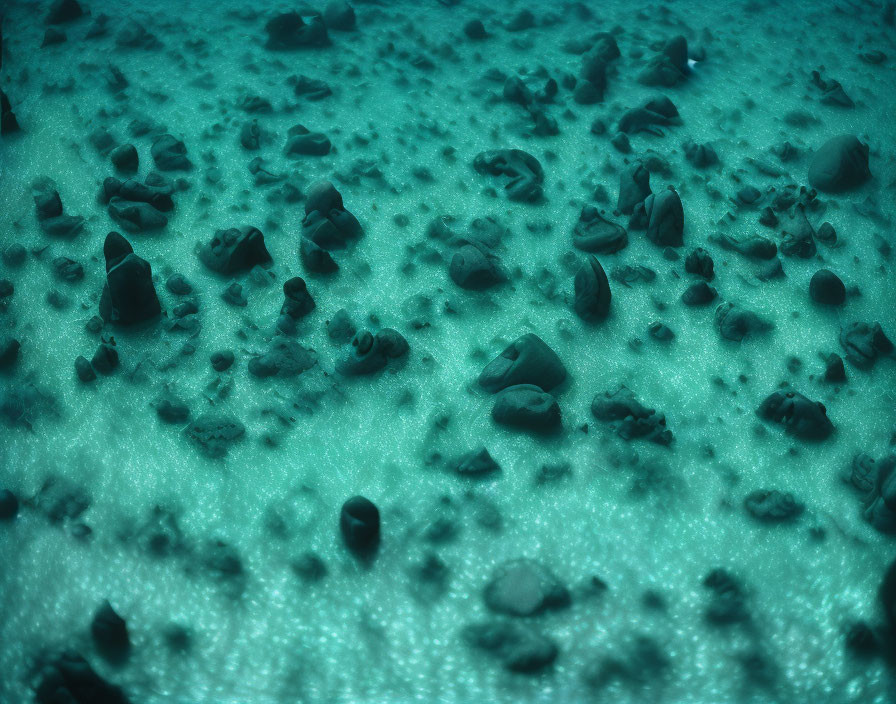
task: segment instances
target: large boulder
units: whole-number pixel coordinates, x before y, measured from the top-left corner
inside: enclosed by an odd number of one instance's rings
[[[639,215],[637,207],[635,213],[635,219],[646,221],[647,237],[655,244],[665,247],[678,247],[683,245],[684,215],[682,204],[677,192],[671,189],[666,189],[656,194],[649,195],[639,208],[643,208],[643,214]]]
[[[191,161],[186,157],[187,151],[185,144],[170,134],[165,134],[158,137],[153,144],[151,150],[151,154],[158,169],[162,171],[189,170],[192,166]]]
[[[498,392],[492,411],[492,417],[497,423],[524,430],[536,432],[548,432],[557,428],[560,423],[560,408],[555,398],[537,386],[529,384],[523,384],[508,387]]]
[[[527,333],[514,341],[497,357],[484,368],[478,378],[478,383],[486,390],[493,393],[508,387],[523,384],[531,384],[539,387],[545,391],[549,391],[564,381],[567,374],[565,367],[554,351],[539,337],[532,333]]]
[[[625,228],[604,218],[595,206],[585,205],[580,214],[579,220],[574,227],[573,234],[573,245],[584,252],[607,254],[618,252],[628,245],[628,237]]]
[[[303,236],[319,248],[328,251],[346,248],[348,244],[361,236],[362,230],[360,223],[344,206],[342,197],[330,181],[321,181],[312,186],[308,193],[305,204],[305,216],[302,223]]]
[[[81,655],[71,652],[66,652],[54,658],[42,668],[35,689],[35,701],[39,704],[129,704],[130,700],[121,688],[107,681],[97,673]]]
[[[868,159],[869,150],[868,145],[861,143],[855,135],[843,135],[830,139],[815,152],[809,165],[808,178],[810,185],[817,190],[832,193],[838,193],[852,189],[862,184],[871,177]]]
[[[134,254],[132,247],[123,236],[116,232],[111,232],[107,235],[104,245],[104,253],[106,265],[106,284],[102,292],[99,305],[100,316],[107,322],[128,325],[143,322],[157,317],[161,312],[161,307],[153,284],[151,267],[148,262]]]

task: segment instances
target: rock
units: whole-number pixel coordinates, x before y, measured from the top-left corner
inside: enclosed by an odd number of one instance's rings
[[[555,398],[537,386],[525,384],[508,387],[497,393],[491,416],[498,423],[528,431],[541,432],[548,432],[555,429],[560,423],[560,408]]]
[[[832,193],[838,193],[853,189],[868,180],[871,176],[868,160],[869,148],[853,135],[842,135],[829,140],[819,148],[812,157],[809,167],[808,178],[810,185],[817,190]]]
[[[131,144],[124,144],[113,149],[109,154],[111,163],[120,171],[130,173],[138,171],[139,161],[139,156],[135,146]]]
[[[320,556],[314,551],[309,550],[300,554],[290,565],[294,573],[301,579],[306,582],[311,583],[319,582],[327,576],[328,572],[326,564]]]
[[[893,344],[884,333],[879,323],[870,324],[861,322],[854,322],[841,329],[839,340],[845,351],[847,360],[852,364],[860,368],[866,369],[872,367],[879,357],[892,355],[894,349]]]
[[[166,281],[166,287],[169,292],[179,296],[187,295],[193,291],[193,288],[189,281],[181,273],[174,273]]]
[[[83,10],[77,0],[53,0],[50,6],[49,12],[46,19],[46,24],[59,24],[69,22],[79,18],[83,15]]]
[[[319,247],[327,251],[346,248],[348,244],[361,236],[362,228],[356,218],[344,208],[342,196],[328,180],[316,183],[309,191],[305,204],[305,216],[303,220],[303,235]]]
[[[611,302],[611,292],[606,273],[596,257],[590,255],[575,275],[574,284],[574,310],[579,317],[588,322],[594,322],[602,320],[608,315]]]
[[[725,339],[739,342],[748,336],[758,334],[769,330],[773,327],[770,322],[762,318],[755,313],[730,302],[725,302],[718,306],[715,313],[715,321],[721,335]]]
[[[126,623],[114,610],[108,601],[104,601],[94,615],[91,625],[91,633],[95,645],[102,656],[111,662],[120,663],[129,656],[131,649],[131,644]]]
[[[151,149],[151,153],[157,169],[164,171],[189,170],[193,167],[186,155],[187,151],[185,144],[170,134],[163,134],[155,140]]]
[[[285,282],[283,286],[284,296],[285,299],[280,311],[281,318],[285,317],[292,321],[297,321],[308,315],[315,309],[316,305],[308,290],[305,281],[300,277],[293,277]]]
[[[873,486],[866,498],[865,519],[879,531],[890,534],[896,533],[896,455],[889,455],[874,465]]]
[[[824,356],[825,366],[824,381],[828,383],[844,383],[847,379],[843,359],[836,353]]]
[[[149,204],[145,203],[127,201],[114,196],[110,201],[108,207],[109,215],[125,230],[130,233],[139,233],[155,231],[164,228],[168,223],[167,217]]]
[[[121,688],[108,682],[95,672],[86,660],[77,653],[67,652],[54,658],[41,669],[39,679],[35,688],[35,701],[39,704],[130,704],[130,701]]]
[[[186,435],[207,455],[213,458],[221,458],[226,456],[229,447],[241,438],[245,433],[245,426],[235,418],[222,413],[208,412],[195,420],[186,428]]]
[[[161,307],[153,284],[150,264],[133,253],[132,247],[119,233],[111,232],[107,235],[104,245],[104,253],[106,264],[106,282],[100,298],[99,311],[104,321],[125,325],[129,325],[147,321],[157,317],[161,312]]]
[[[235,354],[230,350],[221,350],[213,353],[210,357],[210,362],[213,369],[218,372],[223,372],[228,370],[233,364],[235,360]]]
[[[707,281],[712,281],[714,277],[714,263],[712,258],[708,251],[703,248],[699,247],[687,255],[685,262],[685,271],[694,274],[699,275]]]
[[[403,336],[395,330],[390,328],[383,328],[374,335],[366,330],[359,331],[354,337],[351,342],[352,351],[349,357],[337,362],[336,370],[342,374],[352,376],[374,373],[386,367],[390,362],[400,360],[409,354],[409,345]]]
[[[776,391],[765,399],[759,407],[757,413],[762,419],[783,425],[788,433],[802,440],[817,441],[826,439],[833,431],[834,427],[826,414],[825,406],[819,402],[814,402],[796,391]]]
[[[705,611],[705,616],[708,622],[715,625],[729,625],[749,621],[750,617],[747,607],[745,590],[738,580],[724,569],[718,568],[713,570],[703,579],[703,586],[712,591],[712,597]]]
[[[701,280],[693,284],[686,289],[680,298],[684,304],[692,307],[706,305],[716,299],[718,292],[705,281]]]
[[[462,455],[453,462],[453,470],[458,474],[465,477],[480,478],[496,473],[500,471],[500,467],[483,445]]]
[[[267,352],[250,360],[248,364],[248,371],[254,376],[259,378],[278,377],[292,377],[297,376],[312,368],[317,363],[317,357],[313,350],[308,349],[291,340],[276,339],[270,346]]]
[[[464,33],[469,39],[476,40],[484,40],[489,36],[481,20],[475,19],[467,22],[463,28]]]
[[[675,336],[674,332],[666,325],[659,321],[654,321],[649,324],[648,329],[648,334],[655,339],[662,342],[670,342]]]
[[[463,639],[473,647],[491,654],[509,671],[523,673],[536,673],[543,670],[554,662],[559,652],[557,645],[550,639],[527,626],[516,622],[494,621],[487,621],[466,626],[462,631]]]
[[[81,382],[86,383],[90,382],[96,379],[96,373],[88,360],[82,356],[78,356],[75,360],[75,368],[76,374]]]
[[[0,254],[0,258],[8,267],[15,268],[22,266],[25,262],[27,257],[27,251],[20,243],[11,243],[3,249]]]
[[[50,26],[45,32],[44,38],[41,45],[41,49],[48,46],[57,45],[67,41],[67,35],[61,30]]]
[[[168,181],[163,181],[160,174],[150,174],[146,179],[146,183],[142,184],[133,179],[122,181],[114,177],[110,177],[104,180],[101,197],[105,202],[109,202],[117,197],[122,200],[148,204],[160,212],[167,212],[172,210],[174,206],[172,198],[174,190],[172,185]]]
[[[340,517],[340,530],[344,541],[348,549],[358,557],[369,557],[377,548],[380,542],[381,527],[380,514],[375,504],[363,496],[354,496],[346,501],[341,508]]]
[[[652,194],[646,198],[643,205],[647,218],[647,237],[655,244],[666,247],[678,247],[683,245],[684,214],[680,198],[675,190],[666,189],[656,194]]]
[[[327,250],[320,247],[313,241],[307,237],[302,237],[300,243],[300,258],[307,271],[313,274],[330,274],[338,271],[339,267],[337,263],[331,254]]]
[[[20,131],[21,128],[15,115],[12,109],[11,103],[6,93],[0,90],[0,136],[6,136]]]
[[[356,18],[354,10],[345,0],[330,0],[325,7],[323,13],[323,19],[327,29],[342,31],[350,31],[356,28]]]
[[[771,260],[777,256],[777,246],[772,240],[756,235],[748,237],[742,240],[738,240],[726,234],[720,234],[710,239],[716,242],[724,249],[728,251],[734,251],[750,259],[757,260]]]
[[[293,91],[297,97],[302,97],[309,101],[315,102],[331,96],[332,92],[330,86],[322,80],[314,79],[304,75],[297,76]]]
[[[17,339],[13,338],[7,338],[5,339],[0,339],[0,370],[7,370],[13,367],[19,356],[21,345]]]
[[[672,445],[673,433],[667,428],[665,416],[654,409],[646,407],[637,400],[633,392],[622,384],[616,391],[597,394],[592,401],[591,408],[592,413],[597,420],[608,424],[617,435],[625,440],[643,439],[665,446]]]
[[[348,312],[344,309],[339,309],[327,323],[327,335],[331,341],[342,344],[350,342],[356,332],[356,328]]]
[[[155,407],[158,417],[163,421],[170,424],[184,424],[189,418],[190,414],[190,410],[186,403],[179,399],[173,398],[163,398],[156,402]]]
[[[56,257],[52,262],[54,274],[57,279],[71,283],[79,281],[84,278],[84,271],[81,264],[67,257]]]
[[[324,133],[312,132],[302,125],[296,125],[288,130],[288,137],[285,149],[285,154],[290,157],[299,156],[326,156],[330,151],[332,146],[330,140]]]
[[[835,274],[827,269],[820,269],[811,277],[809,288],[810,297],[817,303],[827,305],[840,305],[845,302],[846,294],[846,289],[841,279]]]
[[[322,17],[318,15],[310,15],[307,23],[299,13],[294,11],[276,15],[264,25],[268,38],[265,47],[272,50],[290,50],[308,47],[317,47],[326,46],[330,44],[327,28]]]
[[[637,205],[643,203],[651,193],[649,182],[650,173],[642,163],[636,162],[621,173],[620,178],[619,196],[617,203],[617,209],[621,214],[631,215]]]
[[[744,507],[749,514],[758,520],[769,523],[792,521],[801,515],[805,508],[804,504],[796,500],[792,493],[769,489],[761,489],[749,493],[744,500]]]
[[[147,51],[156,50],[161,47],[161,43],[154,34],[150,33],[142,24],[135,20],[131,19],[126,19],[115,40],[117,46],[122,47],[147,50]]]
[[[576,248],[586,252],[608,254],[617,252],[626,247],[628,243],[627,231],[622,226],[611,222],[602,217],[597,208],[586,204],[582,210],[578,221],[573,230],[573,244]]]
[[[237,272],[250,270],[255,266],[263,266],[271,263],[272,259],[266,248],[263,234],[256,228],[247,226],[240,228],[232,228],[216,231],[211,241],[200,249],[199,256],[204,265],[213,271],[224,274],[232,274]]]
[[[696,168],[700,169],[715,165],[719,163],[719,158],[711,144],[698,144],[689,140],[683,144],[683,149],[687,160]]]
[[[568,607],[572,603],[569,591],[550,570],[540,563],[526,558],[520,558],[502,564],[496,569],[484,590],[484,599],[487,607],[494,612],[514,616],[531,616],[550,610]]]
[[[497,357],[484,368],[478,378],[478,383],[486,390],[493,393],[510,386],[522,384],[532,384],[546,391],[551,390],[565,380],[567,372],[556,353],[540,338],[531,332],[518,338]]]
[[[110,375],[119,365],[119,356],[113,339],[108,341],[104,340],[98,347],[91,360],[92,368],[97,372],[104,375]]]
[[[887,569],[880,587],[879,596],[884,612],[887,624],[891,633],[891,637],[896,637],[896,560],[894,560]]]
[[[544,173],[541,165],[536,158],[524,151],[517,149],[503,149],[478,153],[474,160],[474,167],[477,173],[507,177],[505,188],[509,200],[534,203],[540,201],[543,197],[543,189]]]
[[[454,253],[449,266],[449,276],[460,287],[469,290],[485,290],[506,281],[507,275],[502,266],[499,258],[490,251],[488,247],[478,242],[471,241],[461,247]]]
[[[15,519],[18,514],[19,508],[19,502],[17,497],[8,489],[4,489],[0,491],[0,521],[9,522]]]

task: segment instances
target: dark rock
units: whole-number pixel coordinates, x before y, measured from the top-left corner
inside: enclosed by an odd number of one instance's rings
[[[560,423],[560,408],[555,398],[535,385],[522,384],[505,388],[497,394],[492,411],[492,417],[498,423],[528,431],[541,432],[548,432],[555,429]]]
[[[788,433],[803,440],[818,441],[826,439],[833,431],[834,427],[826,414],[825,406],[819,402],[814,402],[795,391],[776,391],[764,400],[757,410],[757,414],[765,420],[774,422],[783,425]]]
[[[728,625],[750,621],[750,615],[747,607],[745,590],[739,581],[724,569],[718,568],[711,571],[703,580],[703,586],[712,591],[712,597],[705,611],[705,616],[708,622],[715,625]]]
[[[617,209],[621,214],[631,215],[637,205],[644,202],[651,193],[649,182],[650,174],[642,163],[636,162],[621,173],[619,193],[617,204]]]
[[[108,341],[104,340],[98,347],[91,360],[92,368],[97,372],[104,375],[110,375],[119,365],[119,356],[113,339]]]
[[[465,24],[463,30],[465,35],[472,40],[484,40],[489,36],[481,20],[475,19],[476,20],[471,20]]]
[[[750,259],[759,260],[771,260],[777,256],[777,245],[769,239],[756,235],[748,237],[742,240],[738,240],[726,234],[721,234],[710,239],[716,242],[724,249],[728,251],[734,251]]]
[[[356,28],[356,18],[354,10],[345,0],[330,0],[325,7],[323,13],[323,19],[327,29],[342,31],[350,31]]]
[[[715,313],[715,321],[721,335],[725,339],[739,342],[748,336],[758,334],[769,330],[773,327],[771,323],[749,310],[730,302],[726,302],[719,305]]]
[[[83,10],[77,0],[53,0],[46,21],[47,24],[59,24],[69,22],[79,18],[83,15]]]
[[[833,353],[825,357],[825,366],[824,381],[830,383],[843,383],[847,381],[843,359],[837,353]]]
[[[21,129],[17,119],[12,109],[11,103],[6,93],[0,90],[0,136],[6,136],[20,131]]]
[[[210,412],[202,415],[191,423],[186,430],[187,437],[197,444],[204,453],[213,458],[220,458],[225,456],[230,446],[241,438],[245,433],[245,426],[235,418],[219,413]]]
[[[81,264],[67,257],[56,257],[52,262],[53,271],[57,279],[71,283],[79,281],[84,278],[84,271]]]
[[[790,493],[771,489],[761,489],[749,493],[744,500],[744,506],[747,512],[755,518],[761,521],[770,523],[792,521],[803,513],[805,506]]]
[[[190,414],[190,410],[186,403],[179,399],[173,398],[163,398],[156,403],[155,407],[158,417],[163,421],[170,424],[184,424],[189,418]]]
[[[330,140],[325,134],[317,132],[312,132],[302,125],[296,125],[289,129],[287,142],[285,148],[285,154],[290,157],[297,156],[326,156],[330,151],[332,146]]]
[[[454,253],[449,266],[449,275],[454,282],[462,288],[470,290],[485,290],[506,281],[507,275],[502,266],[499,258],[491,252],[489,248],[478,242],[471,241],[463,245]]]
[[[57,45],[67,41],[67,35],[61,30],[57,28],[51,27],[45,31],[44,38],[41,45],[41,49],[48,46]]]
[[[187,295],[193,291],[193,288],[189,281],[181,273],[174,273],[166,281],[166,287],[169,292],[180,296]]]
[[[303,264],[308,271],[313,274],[330,274],[338,271],[339,267],[332,255],[325,249],[317,245],[314,241],[307,237],[302,237],[300,243],[300,257]]]
[[[41,669],[40,677],[35,688],[35,701],[39,704],[130,704],[130,701],[121,688],[108,682],[95,672],[86,660],[78,653],[66,652],[52,660]]]
[[[229,305],[237,307],[246,307],[248,304],[248,300],[243,290],[242,285],[235,281],[229,283],[221,295],[221,298]]]
[[[409,345],[403,336],[395,330],[390,328],[383,328],[374,335],[366,330],[360,330],[351,341],[352,350],[350,356],[337,362],[336,370],[342,374],[352,376],[374,373],[386,367],[390,362],[399,360],[407,356],[409,352]]]
[[[715,165],[719,163],[719,158],[711,144],[698,144],[690,140],[683,143],[683,149],[687,160],[696,168],[705,168]]]
[[[483,445],[462,455],[453,462],[452,468],[458,474],[465,477],[480,478],[496,473],[500,471],[500,466],[492,457],[487,449]]]
[[[91,625],[91,633],[97,649],[104,658],[112,662],[122,662],[130,655],[131,645],[127,626],[125,620],[116,613],[108,601],[104,601],[94,615]]]
[[[257,228],[247,226],[240,228],[232,228],[216,231],[211,241],[200,249],[199,254],[200,259],[206,267],[218,273],[229,274],[252,269],[254,266],[271,264],[272,260],[265,245],[264,236]]]
[[[550,610],[568,607],[572,603],[569,591],[550,570],[540,563],[526,558],[520,558],[503,563],[496,569],[484,590],[484,599],[487,607],[494,612],[515,616],[531,616]]]
[[[380,542],[381,527],[380,514],[375,504],[363,496],[356,496],[347,500],[342,506],[340,514],[340,529],[344,542],[351,552],[360,557],[366,557],[375,552]]]
[[[344,248],[363,234],[361,226],[355,217],[344,208],[342,196],[330,182],[322,181],[317,183],[309,190],[305,205],[305,216],[303,220],[303,235],[319,247],[328,251]]]
[[[14,338],[7,338],[5,339],[0,339],[0,370],[8,370],[14,365],[18,358],[21,346],[20,342]]]
[[[117,197],[121,200],[148,204],[160,212],[167,212],[173,209],[174,205],[172,198],[174,190],[172,185],[166,181],[162,181],[161,175],[157,173],[158,179],[151,173],[146,179],[146,183],[142,184],[133,179],[122,181],[114,177],[110,177],[104,180],[101,197],[104,202],[109,202]]]
[[[318,79],[313,79],[307,76],[299,75],[296,80],[293,91],[297,97],[302,97],[309,101],[316,102],[332,95],[331,87],[323,81]]]
[[[86,383],[90,382],[96,379],[96,373],[88,360],[82,356],[78,356],[75,360],[75,368],[76,374],[81,382]]]
[[[835,274],[827,269],[821,269],[814,274],[810,281],[809,289],[810,297],[817,303],[828,305],[840,305],[845,302],[846,294],[846,289],[841,279]]]
[[[873,485],[865,500],[866,506],[864,513],[865,519],[879,531],[890,534],[896,533],[896,455],[889,455],[874,465]]]
[[[841,329],[840,342],[846,353],[847,360],[852,364],[861,368],[871,368],[879,357],[891,355],[894,349],[893,344],[884,333],[879,323],[870,324],[861,322],[854,322]]]
[[[869,148],[852,135],[842,135],[829,140],[816,151],[811,160],[808,175],[809,184],[817,190],[832,193],[838,193],[852,189],[862,184],[871,177],[868,161]]]
[[[533,384],[548,392],[561,383],[566,377],[566,370],[556,353],[540,338],[534,334],[528,333],[518,338],[497,357],[484,368],[478,378],[480,386],[493,393],[510,386],[522,384]]]
[[[592,253],[608,254],[617,252],[626,247],[628,243],[627,231],[621,226],[606,220],[594,206],[586,205],[582,210],[573,231],[573,245],[580,250]]]
[[[687,255],[685,262],[685,271],[694,274],[699,275],[707,281],[712,281],[714,277],[714,263],[712,258],[708,251],[703,248],[698,247]]]
[[[139,233],[155,231],[164,228],[168,221],[166,216],[148,203],[134,202],[127,201],[114,196],[110,201],[108,207],[109,215],[125,230],[130,233]]]
[[[319,582],[327,576],[328,572],[326,564],[320,556],[314,551],[308,550],[299,555],[290,565],[294,573],[302,580],[310,583]]]
[[[602,320],[608,315],[611,302],[611,292],[606,273],[596,257],[590,255],[575,275],[574,284],[574,310],[579,317],[586,321],[593,322]]]
[[[139,157],[135,146],[131,144],[124,144],[113,149],[110,153],[110,159],[113,165],[119,170],[125,172],[136,172],[139,165]]]
[[[299,13],[294,11],[275,15],[265,26],[265,30],[268,36],[266,48],[274,50],[290,50],[308,47],[315,47],[326,46],[330,44],[327,28],[322,17],[318,15],[309,16],[307,23]]]
[[[157,169],[164,171],[188,170],[193,167],[186,155],[187,151],[185,144],[170,134],[164,134],[156,139],[151,149],[151,153]]]
[[[277,339],[271,344],[267,352],[250,360],[248,364],[248,371],[254,376],[261,378],[266,378],[274,376],[283,377],[292,377],[297,376],[312,368],[317,363],[317,357],[313,350],[307,349],[292,340]]]
[[[529,627],[516,622],[488,621],[465,626],[462,633],[464,640],[473,647],[491,654],[509,671],[521,673],[536,673],[551,665],[555,660],[559,651],[554,641]]]
[[[544,173],[541,165],[536,158],[524,151],[517,149],[503,149],[478,153],[474,160],[474,167],[477,172],[494,176],[503,176],[508,178],[505,188],[509,199],[513,201],[532,202],[539,202],[543,196]]]
[[[0,255],[4,264],[12,268],[17,268],[25,263],[27,256],[27,251],[20,243],[12,243],[5,247]]]
[[[0,490],[0,521],[12,521],[18,515],[19,507],[19,502],[17,497],[8,489]]]
[[[655,339],[662,342],[668,342],[675,338],[675,334],[671,329],[660,321],[654,321],[648,325],[648,333]]]
[[[337,343],[349,343],[356,333],[356,327],[352,321],[348,312],[344,309],[340,309],[334,315],[331,320],[327,322],[327,334],[330,340]]]
[[[681,201],[676,191],[667,189],[656,194],[652,194],[646,198],[643,205],[647,218],[647,237],[655,244],[666,247],[677,247],[683,244],[684,215]]]
[[[625,440],[644,439],[665,446],[671,445],[674,436],[666,426],[665,416],[654,409],[646,407],[637,400],[632,391],[622,384],[616,391],[599,394],[594,397],[591,406],[592,413],[597,420],[609,424],[615,433]]]
[[[132,247],[119,233],[111,232],[107,235],[104,245],[107,282],[100,297],[99,312],[104,321],[125,325],[138,323],[153,319],[161,313],[161,307],[153,284],[150,264],[133,253]]]
[[[233,364],[235,360],[235,354],[230,350],[221,350],[213,353],[210,357],[210,362],[213,369],[218,372],[223,372],[229,369]]]
[[[701,280],[693,284],[686,289],[682,295],[681,299],[684,304],[690,306],[700,306],[710,304],[717,296],[717,291],[705,281]]]

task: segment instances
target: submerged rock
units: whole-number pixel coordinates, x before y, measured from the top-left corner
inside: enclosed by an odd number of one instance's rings
[[[842,135],[830,139],[818,149],[812,157],[809,167],[808,178],[810,185],[818,190],[831,193],[838,193],[853,189],[868,180],[871,176],[868,160],[869,148],[853,135]]]
[[[568,607],[572,603],[569,591],[550,570],[540,563],[530,559],[520,558],[504,563],[497,568],[484,590],[484,599],[487,607],[494,612],[515,616],[532,616],[547,610]]]
[[[194,441],[204,453],[213,458],[222,458],[226,455],[230,446],[241,438],[245,433],[245,426],[239,421],[231,416],[221,413],[210,412],[202,415],[190,424],[186,430],[187,437]]]
[[[540,163],[533,155],[518,149],[503,149],[484,152],[477,155],[474,160],[474,167],[477,172],[494,176],[504,176],[508,179],[504,187],[510,201],[535,202],[542,200],[543,195],[544,172]]]
[[[510,386],[522,384],[531,384],[539,387],[545,391],[549,391],[564,381],[567,373],[564,366],[554,351],[540,338],[531,332],[518,338],[497,357],[483,369],[478,378],[480,386],[493,393]]]
[[[229,274],[248,270],[257,265],[266,265],[271,263],[272,259],[265,245],[264,236],[257,228],[247,226],[240,228],[232,228],[216,231],[211,241],[200,249],[199,258],[206,267],[218,273]]]
[[[486,621],[466,626],[462,632],[463,639],[474,648],[487,652],[497,659],[504,668],[512,672],[527,673],[537,673],[552,664],[558,655],[559,649],[555,642],[532,628],[517,622],[501,621]]]
[[[498,393],[492,411],[492,417],[500,424],[537,432],[547,432],[556,428],[560,422],[560,408],[555,398],[538,387],[530,384],[522,384],[508,387]]]
[[[380,521],[380,512],[374,503],[365,497],[361,496],[356,496],[347,500],[341,508],[339,522],[341,534],[346,545],[351,552],[360,557],[367,557],[376,550],[379,544],[381,528]]]
[[[161,314],[161,306],[152,281],[152,272],[150,264],[135,254],[129,242],[117,232],[109,232],[104,244],[104,254],[106,262],[106,282],[101,295],[99,306],[100,315],[105,322],[129,325],[151,320]]]
[[[613,392],[605,392],[594,397],[591,406],[592,413],[596,419],[608,424],[616,434],[625,440],[644,439],[665,446],[671,445],[674,436],[666,426],[666,420],[664,415],[641,404],[630,389],[623,385]]]
[[[802,440],[818,441],[826,439],[833,431],[834,427],[826,414],[826,407],[819,402],[814,402],[796,391],[775,391],[761,403],[757,411],[758,415],[765,420],[770,421],[783,425],[787,432]]]

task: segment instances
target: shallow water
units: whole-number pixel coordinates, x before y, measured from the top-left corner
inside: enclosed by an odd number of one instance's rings
[[[881,459],[894,451],[896,367],[890,353],[866,370],[846,361],[847,383],[824,383],[824,354],[839,353],[841,328],[860,320],[895,335],[892,259],[894,200],[894,30],[873,2],[583,3],[357,2],[354,31],[329,30],[330,45],[284,51],[267,48],[266,23],[289,5],[147,0],[100,5],[84,0],[85,16],[58,25],[67,41],[44,47],[48,3],[6,2],[0,81],[22,128],[0,140],[0,246],[24,245],[24,264],[0,263],[15,290],[0,314],[4,335],[22,342],[18,358],[0,377],[6,409],[0,429],[0,480],[22,503],[15,521],[1,522],[0,701],[31,701],[54,651],[75,650],[134,702],[446,701],[886,702],[894,687],[878,587],[894,552],[892,537],[863,517],[863,497],[848,481],[857,452]],[[163,132],[183,141],[193,168],[164,174],[181,180],[160,231],[123,234],[152,269],[163,316],[142,325],[89,331],[106,278],[103,245],[109,230],[123,231],[96,196],[116,168],[90,138],[99,127],[138,149],[140,181],[155,169],[151,147]],[[788,184],[807,187],[812,153],[840,134],[853,134],[867,146],[871,178],[842,193],[819,192],[805,207],[812,227],[831,222],[839,240],[808,258],[780,255],[784,276],[762,282],[756,262],[719,247],[716,235],[768,237],[780,247],[792,209],[773,228],[758,224],[760,214]],[[480,370],[520,335],[538,334],[563,361],[568,379],[556,388],[563,428],[547,436],[505,428],[491,420],[494,397],[476,384]],[[574,313],[573,277],[587,254],[573,247],[572,233],[584,204],[630,230],[624,250],[596,256],[608,274],[625,264],[649,267],[656,279],[627,286],[610,277],[612,301],[607,319],[589,325]],[[673,186],[684,204],[683,243],[675,258],[614,212],[622,170],[639,159],[650,163],[652,192]],[[365,233],[334,256],[341,270],[325,277],[309,271],[299,258],[306,193],[321,178],[332,181]],[[522,556],[543,563],[571,593],[569,606],[526,617],[495,615],[482,596],[499,565]],[[247,365],[276,339],[283,281],[303,276],[316,305],[290,338],[316,351],[317,365],[296,377],[256,378]],[[458,235],[476,235],[475,218],[494,218],[507,281],[481,292],[460,288],[448,274],[456,245],[430,237],[430,223],[445,214]],[[410,345],[408,357],[373,375],[346,376],[335,369],[351,348],[328,338],[326,322],[345,307],[359,327],[397,329]],[[509,672],[496,655],[466,643],[464,627],[481,621],[514,622],[552,639],[558,655],[536,673]],[[667,419],[672,446],[622,438],[590,413],[592,398],[622,385]],[[822,442],[807,442],[756,416],[758,406],[783,383],[823,405],[836,430]],[[272,265],[230,276],[208,271],[197,254],[218,229],[251,225],[262,230]],[[543,200],[532,203],[509,200],[502,179],[472,168],[479,152],[513,148],[532,154],[544,168]],[[357,559],[339,533],[340,506],[353,495],[365,495],[380,508],[382,539],[372,562]],[[593,43],[597,32],[611,32],[622,56],[609,62],[603,101],[576,103],[567,74],[581,82],[582,57],[568,42]],[[504,76],[543,69],[561,85],[543,109],[559,133],[538,136],[526,108],[503,99]],[[658,131],[631,134],[629,154],[612,145],[620,116],[658,94],[669,96],[681,117]],[[85,217],[83,230],[70,240],[48,236],[36,217],[32,186],[42,176],[54,180],[66,213]],[[740,582],[748,620],[726,625],[707,623],[707,574],[720,567]],[[91,637],[91,619],[104,599],[126,619],[132,648],[124,665],[108,663]],[[224,457],[211,457],[187,437],[185,426],[207,412],[226,413],[246,426]],[[692,60],[675,86],[645,86],[637,80],[644,67],[676,34],[685,36]],[[744,498],[759,488],[791,492],[806,509],[791,522],[764,524],[745,511]],[[685,271],[685,257],[700,246],[714,258],[718,300],[702,308],[683,305],[680,294],[699,278]],[[739,342],[721,338],[714,313],[722,301],[736,302],[774,325]],[[75,518],[48,521],[47,477],[63,477],[90,496],[89,507]],[[73,370],[77,355],[91,359],[103,335],[113,335],[121,362],[114,373],[83,384]],[[146,550],[147,523],[156,505],[175,515],[181,541],[163,557]],[[808,282],[820,267],[836,271],[848,290],[845,304],[830,307],[811,301]],[[284,154],[288,130],[297,123],[326,134],[333,146],[326,156]],[[484,443],[502,470],[481,478],[458,476],[451,461]],[[877,629],[880,651],[862,659],[846,647],[845,632],[858,620]],[[201,329],[196,335],[166,329],[183,300],[197,300]],[[226,542],[243,567],[239,575],[209,567],[210,539]],[[191,418],[174,424],[161,421],[154,405],[165,394],[185,401]],[[315,102],[295,95],[290,76],[324,80],[333,94]],[[714,146],[720,164],[697,169],[684,155],[685,140]],[[855,106],[827,105],[812,77],[840,81]],[[301,579],[291,565],[310,550],[327,566],[322,580]],[[81,262],[84,278],[72,283],[56,279],[52,261],[61,255]],[[258,152],[241,146],[241,127],[255,118],[264,132]],[[258,156],[283,181],[259,186],[248,165]],[[242,285],[249,304],[236,308],[220,298],[232,278]],[[164,284],[173,272],[185,275],[195,292],[177,297]],[[208,357],[222,348],[236,353],[233,368],[216,373]],[[659,319],[676,333],[669,344],[651,338],[646,327]],[[121,46],[134,21],[157,39]],[[534,27],[513,32],[506,27],[525,8],[534,14]],[[745,185],[762,192],[753,207],[734,202]],[[544,465],[569,467],[557,481],[537,481]],[[267,98],[271,111],[247,113],[246,96]],[[787,140],[799,154],[785,163],[770,150]],[[478,17],[489,36],[473,41],[463,27]],[[189,632],[189,648],[172,646],[172,623]],[[109,16],[104,35],[85,38],[101,11]],[[128,80],[126,89],[109,87],[110,63]],[[304,194],[293,203],[281,196],[287,181]],[[435,575],[420,568],[434,554],[442,565]],[[874,50],[886,54],[881,64],[859,58]],[[756,169],[757,160],[775,166],[777,177]],[[51,289],[67,303],[48,304]]]

